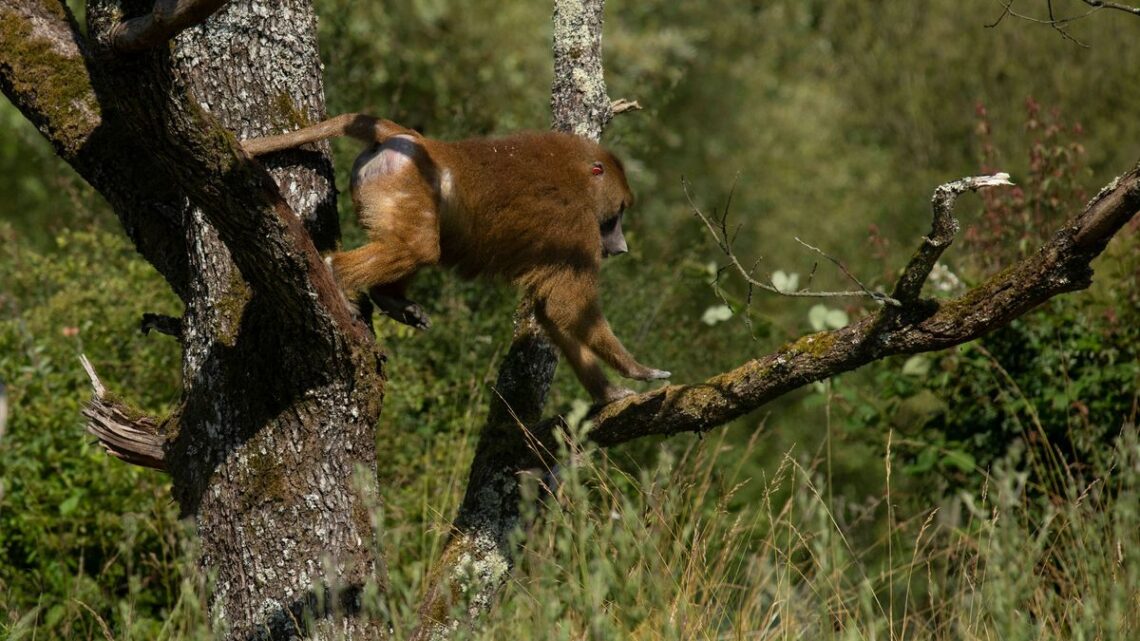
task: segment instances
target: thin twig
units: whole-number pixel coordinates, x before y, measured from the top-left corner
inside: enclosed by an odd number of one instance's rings
[[[1140,17],[1140,8],[1128,5],[1102,0],[1083,0],[1084,3],[1097,9],[1107,9],[1121,11]]]
[[[885,303],[896,307],[901,305],[901,303],[881,292],[872,291],[863,283],[840,261],[834,257],[824,252],[820,249],[805,242],[798,237],[794,237],[795,241],[806,248],[819,254],[831,262],[835,265],[868,296],[879,302]],[[812,275],[814,275],[815,267],[813,264]]]
[[[1013,9],[1014,0],[997,0],[1003,7],[1002,12],[994,22],[984,26],[988,28],[993,28],[999,25],[1005,17],[1010,16],[1029,22],[1049,26],[1058,32],[1064,38],[1083,48],[1089,48],[1089,46],[1075,37],[1069,32],[1068,27],[1073,23],[1086,18],[1103,9],[1113,9],[1130,13],[1134,15],[1140,16],[1140,8],[1120,4],[1112,2],[1103,2],[1099,0],[1081,0],[1092,8],[1084,13],[1067,17],[1056,17],[1052,0],[1046,0],[1048,18],[1044,19],[1021,13]]]
[[[742,264],[733,249],[733,242],[739,229],[729,234],[727,221],[732,192],[722,214],[715,222],[696,205],[689,190],[689,183],[682,179],[682,186],[687,200],[692,211],[704,224],[712,236],[718,247],[749,286],[759,288],[771,293],[789,297],[820,298],[851,297],[869,297],[881,304],[899,305],[899,302],[884,294],[870,291],[844,267],[839,267],[862,289],[842,291],[817,291],[803,288],[792,291],[781,290],[770,280],[766,282],[756,280],[753,275],[756,268],[749,270]],[[835,259],[823,254],[833,261],[839,264]]]

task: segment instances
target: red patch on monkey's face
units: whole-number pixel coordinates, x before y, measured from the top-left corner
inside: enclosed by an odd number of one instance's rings
[[[591,170],[593,175],[597,176],[603,174],[604,170],[603,166],[601,162],[595,162],[593,165]]]

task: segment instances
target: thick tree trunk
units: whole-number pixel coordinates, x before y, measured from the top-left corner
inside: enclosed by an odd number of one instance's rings
[[[336,243],[335,195],[327,152],[279,156],[269,175],[236,152],[234,137],[286,130],[325,115],[313,9],[307,0],[242,0],[229,3],[216,15],[150,51],[128,54],[114,49],[114,29],[125,19],[150,12],[154,2],[88,2],[90,42],[83,37],[63,5],[39,0],[2,0],[0,87],[88,181],[107,197],[142,254],[158,268],[186,304],[181,324],[184,388],[181,405],[164,424],[162,465],[173,475],[175,499],[198,524],[203,565],[215,578],[211,607],[229,639],[341,638],[366,639],[386,637],[387,622],[356,616],[363,586],[383,579],[382,563],[374,546],[368,506],[375,487],[374,429],[383,396],[382,362],[366,329],[353,320],[317,252]]]
[[[204,567],[214,573],[213,610],[228,628],[227,638],[380,638],[387,629],[385,623],[355,616],[364,584],[382,580],[365,496],[375,481],[374,425],[381,400],[377,365],[331,350],[315,354],[306,328],[297,328],[245,283],[224,242],[205,212],[190,206],[184,227],[192,279],[183,324],[185,400],[167,450],[167,467],[175,481],[175,495],[185,513],[196,516]],[[231,2],[219,13],[175,38],[171,59],[177,79],[187,85],[189,97],[241,138],[285,130],[325,117],[314,14],[307,0]],[[270,170],[282,193],[319,248],[332,249],[338,234],[331,164],[326,152],[278,156]],[[307,618],[316,624],[303,631]]]
[[[471,465],[466,493],[441,558],[434,567],[420,611],[420,623],[413,636],[414,641],[436,641],[449,638],[462,626],[469,626],[490,607],[509,576],[515,552],[510,536],[519,525],[522,506],[518,476],[528,470],[541,470],[543,463],[534,450],[534,440],[525,427],[536,423],[541,416],[557,363],[557,353],[536,323],[529,302],[524,302],[516,312],[514,337],[510,349],[500,368],[491,407]],[[553,51],[554,77],[551,96],[552,128],[598,140],[613,114],[604,80],[601,48],[604,0],[556,0],[553,18]]]

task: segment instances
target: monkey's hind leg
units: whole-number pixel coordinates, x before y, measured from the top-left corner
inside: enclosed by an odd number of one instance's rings
[[[343,291],[351,298],[377,286],[390,286],[411,277],[420,267],[432,264],[436,259],[433,255],[428,255],[409,244],[404,244],[394,240],[386,242],[371,242],[353,250],[332,254],[331,263],[334,274]]]

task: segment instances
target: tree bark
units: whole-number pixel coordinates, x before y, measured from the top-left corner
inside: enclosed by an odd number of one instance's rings
[[[374,427],[383,397],[382,361],[366,328],[354,320],[316,250],[333,248],[336,238],[335,195],[327,153],[298,153],[265,170],[238,152],[232,131],[244,136],[280,131],[325,116],[313,8],[304,0],[232,2],[205,22],[180,33],[171,44],[131,55],[115,51],[112,33],[127,19],[146,13],[150,2],[88,2],[90,42],[86,42],[62,4],[7,0],[0,5],[3,45],[0,86],[72,165],[109,200],[141,253],[158,268],[186,304],[181,326],[184,389],[180,406],[162,425],[163,459],[183,513],[195,518],[201,540],[202,565],[216,578],[210,606],[229,639],[383,638],[387,623],[356,616],[365,584],[383,581],[382,563],[374,545],[366,495],[375,491]]]

